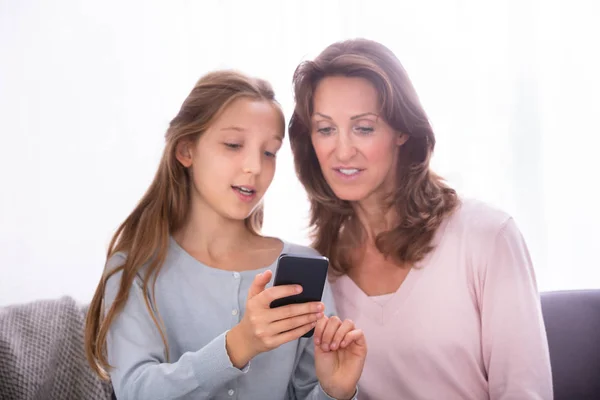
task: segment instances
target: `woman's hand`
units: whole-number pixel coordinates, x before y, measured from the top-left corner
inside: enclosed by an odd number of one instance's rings
[[[317,377],[324,391],[331,397],[338,399],[351,399],[355,393],[358,381],[362,373],[367,352],[367,345],[363,332],[355,327],[354,323],[349,320],[342,321],[336,316],[329,318],[324,316],[317,323],[314,334],[315,350],[315,362]]]
[[[272,301],[300,293],[302,289],[299,285],[287,285],[277,286],[265,289],[272,276],[272,272],[269,270],[256,276],[249,290],[245,313],[241,322],[229,331],[226,338],[226,348],[233,365],[238,368],[242,368],[253,358],[260,353],[274,349],[285,343],[296,340],[315,327],[319,318],[323,317],[324,305],[320,302],[288,305],[271,309],[270,305]]]

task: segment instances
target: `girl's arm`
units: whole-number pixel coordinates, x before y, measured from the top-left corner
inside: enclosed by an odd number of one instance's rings
[[[195,398],[212,398],[217,390],[230,381],[245,374],[248,368],[239,369],[233,366],[226,350],[226,332],[217,337],[201,349],[183,354],[180,359],[170,363],[166,362],[164,356],[164,345],[159,332],[146,308],[141,280],[136,278],[130,292],[128,300],[122,312],[115,318],[107,337],[107,350],[108,362],[114,368],[109,371],[116,397],[120,400],[137,399],[151,400],[156,399],[179,399],[188,396]],[[110,305],[116,296],[121,277],[120,272],[112,276],[107,283],[105,294],[106,310]]]

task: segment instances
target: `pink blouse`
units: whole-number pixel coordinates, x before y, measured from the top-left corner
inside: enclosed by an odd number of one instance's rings
[[[331,282],[340,318],[351,318],[365,333],[368,345],[368,355],[359,388],[360,399],[495,400],[549,400],[553,398],[552,380],[548,346],[534,271],[526,245],[513,219],[505,213],[473,200],[465,200],[457,211],[441,225],[434,240],[436,247],[417,268],[412,269],[398,290],[389,296],[373,298],[368,296],[346,275]]]

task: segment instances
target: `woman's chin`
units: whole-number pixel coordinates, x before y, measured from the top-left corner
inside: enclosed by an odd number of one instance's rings
[[[364,200],[369,195],[364,190],[360,190],[357,188],[332,188],[335,195],[340,199],[344,201],[354,202],[358,202]]]

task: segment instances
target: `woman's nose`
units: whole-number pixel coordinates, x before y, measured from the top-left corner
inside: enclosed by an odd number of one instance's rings
[[[337,158],[340,162],[347,162],[351,160],[356,154],[357,150],[352,142],[351,138],[346,134],[340,134],[337,141],[335,150],[335,154]]]

